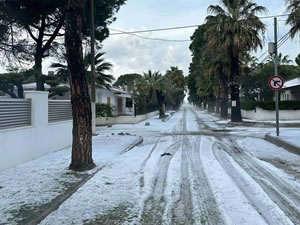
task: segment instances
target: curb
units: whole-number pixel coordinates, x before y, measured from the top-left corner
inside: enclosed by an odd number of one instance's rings
[[[143,139],[140,135],[139,138],[139,139],[128,147],[123,151],[121,152],[124,153],[125,153],[129,151],[138,145],[142,144],[143,143]]]
[[[295,154],[300,155],[300,147],[294,145],[282,140],[283,139],[281,139],[277,137],[271,136],[270,134],[266,134],[264,138],[265,140],[269,142],[285,149],[290,152]]]

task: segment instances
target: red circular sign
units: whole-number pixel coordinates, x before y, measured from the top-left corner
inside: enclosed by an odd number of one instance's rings
[[[268,82],[269,87],[273,90],[280,90],[284,85],[284,79],[280,76],[274,76],[270,77],[270,78]]]

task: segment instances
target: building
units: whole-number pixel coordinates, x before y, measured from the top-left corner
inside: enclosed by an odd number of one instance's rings
[[[128,92],[118,88],[113,87],[109,89],[104,88],[96,85],[96,103],[103,104],[110,104],[114,110],[113,109],[113,114],[114,116],[123,115],[134,115],[134,107],[132,99],[132,95]],[[24,91],[35,90],[36,90],[36,82],[31,82],[33,83],[22,84]],[[49,98],[54,99],[71,99],[70,92],[71,91],[67,91],[61,96],[56,95],[52,97],[49,96]],[[49,91],[51,87],[50,85],[44,83],[45,91]],[[63,87],[64,86],[70,87],[69,84],[61,84],[57,86],[59,86]],[[17,92],[17,90],[15,87],[15,92]]]
[[[296,78],[285,82],[285,83],[283,87],[280,91],[280,100],[283,101],[296,100],[300,100],[300,78]]]
[[[113,87],[109,90],[98,86],[97,88],[96,86],[96,103],[105,104],[110,104],[114,110],[112,115],[133,115],[134,113],[134,107],[132,99],[132,95],[130,93],[118,88]]]

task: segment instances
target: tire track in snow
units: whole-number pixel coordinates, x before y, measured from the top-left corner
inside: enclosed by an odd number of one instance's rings
[[[190,188],[194,188],[194,195],[190,195],[195,199],[190,203],[194,202],[198,204],[193,207],[198,209],[198,213],[200,213],[200,217],[198,223],[210,225],[216,225],[216,224],[220,225],[224,224],[224,219],[221,213],[218,208],[218,204],[217,203],[211,187],[209,183],[208,178],[204,170],[204,169],[200,154],[201,148],[200,149],[201,140],[201,136],[197,136],[191,145],[190,136],[184,136],[184,151],[186,155],[188,161],[187,161],[190,165],[190,174],[191,172],[190,181]],[[198,118],[196,112],[194,112],[192,108],[188,109],[192,111],[196,122],[197,122],[200,129],[207,126],[200,126]]]
[[[171,138],[173,139],[172,144],[168,148],[168,152],[170,155],[160,157],[157,167],[157,172],[153,181],[153,187],[150,196],[145,199],[143,206],[140,219],[140,224],[149,225],[149,224],[154,225],[158,225],[163,224],[163,215],[166,207],[166,200],[164,195],[166,184],[168,171],[169,169],[170,163],[173,157],[178,150],[182,149],[182,141],[180,141],[181,137],[175,136]],[[183,114],[183,118],[179,122],[174,128],[173,130],[182,130],[186,129],[186,123],[185,121],[186,109]],[[157,142],[155,149],[160,142]],[[145,163],[150,159],[151,155]]]
[[[267,224],[273,225],[277,225],[294,224],[283,214],[285,213],[280,213],[279,208],[274,207],[275,205],[270,200],[264,190],[259,190],[258,186],[261,187],[260,182],[258,183],[256,178],[252,177],[254,179],[254,182],[250,180],[245,174],[246,173],[251,177],[249,173],[250,170],[251,172],[251,168],[246,166],[236,156],[241,153],[235,150],[237,152],[232,154],[232,150],[227,146],[220,142],[217,142],[213,148],[213,152],[216,158],[225,171],[232,179],[239,189],[243,192],[245,196],[251,204],[254,209],[260,214]],[[232,160],[237,163],[237,165],[241,167],[243,171],[238,170],[234,164],[233,164]]]
[[[239,147],[237,143],[230,138],[230,142],[234,149],[234,150],[226,148],[227,153],[257,182],[263,189],[266,193],[279,207],[291,220],[295,224],[300,224],[300,196],[297,190],[287,184],[281,179],[277,176],[261,165],[247,154],[245,153],[243,149]]]
[[[182,143],[183,141],[181,152],[181,173],[180,177],[181,181],[180,188],[180,197],[175,204],[172,209],[172,224],[181,225],[186,225],[193,224],[193,206],[192,202],[191,185],[190,180],[188,155],[187,151],[190,150],[189,145],[189,141],[187,137],[185,136],[186,137],[182,137]]]
[[[208,180],[208,178],[204,170],[204,169],[200,154],[201,148],[200,146],[201,142],[201,136],[196,138],[192,147],[192,152],[189,152],[189,159],[191,162],[191,169],[194,174],[193,187],[196,193],[196,201],[200,209],[201,214],[201,218],[202,224],[214,225],[217,224],[219,225],[224,224],[224,219],[218,208],[218,205]]]
[[[297,194],[297,190],[295,190],[275,176],[265,168],[261,166],[254,160],[246,154],[240,148],[232,139],[228,139],[231,141],[231,146],[233,146],[234,150],[231,150],[231,148],[220,143],[220,144],[225,150],[238,164],[245,172],[249,174],[252,178],[264,191],[269,197],[289,218],[294,224],[300,224],[299,204],[300,202],[299,198],[299,194]],[[253,196],[245,189],[245,183],[243,184],[237,185],[245,195],[252,204],[252,205],[262,216],[265,220],[267,222],[272,225],[275,224],[284,224],[286,223],[281,223],[270,218],[269,210],[261,208],[259,204],[254,202]],[[229,159],[224,165],[224,161],[226,161],[226,157],[217,157],[217,153],[215,149],[213,152],[227,173],[228,175],[232,177],[235,183],[240,183],[242,177],[234,179],[233,176],[237,176],[232,174],[232,170],[233,168],[230,164]],[[212,129],[207,125],[200,119],[195,111],[191,109],[197,119],[197,121],[199,128],[204,127],[210,130]],[[224,139],[220,132],[215,136],[221,143]],[[262,214],[262,212],[263,211],[266,213]]]

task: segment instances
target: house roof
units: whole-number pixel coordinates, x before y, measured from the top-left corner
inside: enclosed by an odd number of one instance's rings
[[[283,89],[290,88],[298,86],[300,86],[300,78],[296,78],[285,82],[283,88]]]
[[[36,82],[34,82],[25,84],[22,85],[24,89],[36,89]],[[44,84],[45,89],[50,89],[51,88],[50,85],[46,84]]]
[[[25,90],[29,90],[36,89],[36,82],[34,82],[25,84],[22,85]],[[45,90],[49,90],[51,87],[51,86],[45,83],[44,85],[45,89]],[[68,86],[69,88],[69,84],[60,84],[57,86]]]

